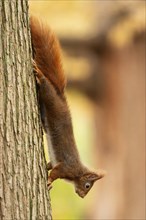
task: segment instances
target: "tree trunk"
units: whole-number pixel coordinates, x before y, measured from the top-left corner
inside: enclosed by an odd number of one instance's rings
[[[4,220],[21,219],[25,220],[32,219],[51,219],[49,197],[47,186],[47,176],[44,152],[42,138],[42,132],[38,108],[35,82],[32,70],[31,61],[31,46],[28,17],[28,4],[27,0],[20,1],[16,0],[0,0],[0,9],[1,13],[0,22],[1,27],[0,54],[1,61],[0,66],[0,139],[1,152],[0,159],[0,168],[1,172],[0,183],[0,198],[1,202],[0,207],[0,218]]]

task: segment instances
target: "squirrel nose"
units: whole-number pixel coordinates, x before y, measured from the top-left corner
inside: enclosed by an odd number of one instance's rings
[[[78,189],[75,189],[75,191],[79,196],[79,192]]]
[[[78,192],[80,191],[76,189],[75,192],[82,198],[86,197],[85,196],[85,194],[80,192]]]

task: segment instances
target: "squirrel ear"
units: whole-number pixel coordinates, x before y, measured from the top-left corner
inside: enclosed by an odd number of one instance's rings
[[[99,179],[103,178],[106,174],[107,172],[104,170],[100,170],[100,168],[97,172],[98,178]]]
[[[92,182],[93,182],[99,179],[99,176],[96,174],[92,174],[89,176],[89,180]]]
[[[104,170],[98,170],[97,173],[95,173],[91,174],[90,179],[90,181],[94,181],[94,182],[104,177],[106,173]]]

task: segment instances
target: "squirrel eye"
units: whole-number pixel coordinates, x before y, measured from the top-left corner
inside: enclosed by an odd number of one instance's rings
[[[88,181],[86,184],[85,182],[85,188],[88,189],[89,189],[91,185]]]

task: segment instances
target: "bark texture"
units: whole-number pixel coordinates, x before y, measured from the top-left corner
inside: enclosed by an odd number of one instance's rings
[[[28,4],[27,0],[20,1],[16,0],[2,0],[0,3],[0,9],[1,13],[0,20],[0,32],[1,36],[0,45],[0,114],[0,166],[1,173],[0,181],[0,218],[4,220],[23,219],[23,220],[34,219],[51,219],[49,197],[47,186],[47,176],[44,152],[42,138],[42,133],[38,109],[35,81],[32,71],[31,60],[31,48],[28,15]]]

